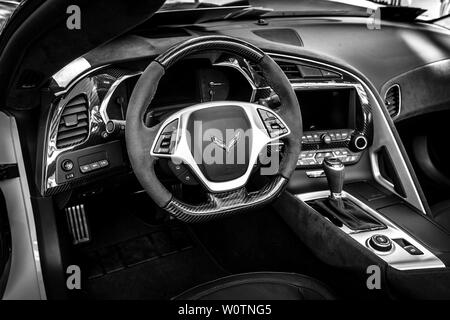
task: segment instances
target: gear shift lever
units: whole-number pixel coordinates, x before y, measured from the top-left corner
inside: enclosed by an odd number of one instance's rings
[[[323,163],[323,167],[325,174],[327,178],[330,191],[330,197],[333,199],[340,199],[342,196],[343,182],[344,184],[345,169],[344,165],[340,159],[333,157],[329,157],[324,159]]]
[[[327,178],[330,191],[330,197],[323,199],[315,200],[312,206],[331,221],[335,221],[339,227],[339,223],[346,226],[352,230],[358,231],[375,230],[385,228],[385,225],[374,218],[349,199],[342,196],[343,184],[344,182],[345,168],[340,159],[334,157],[324,158],[323,164],[323,168]]]

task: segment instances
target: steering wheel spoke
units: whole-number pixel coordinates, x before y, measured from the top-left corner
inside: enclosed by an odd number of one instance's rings
[[[199,181],[209,192],[224,192],[245,186],[254,166],[257,162],[261,152],[270,145],[279,141],[279,139],[289,134],[290,130],[284,122],[268,108],[256,104],[236,101],[215,102],[201,103],[181,110],[166,119],[161,126],[151,148],[151,155],[154,157],[171,159],[175,164],[183,163],[189,167]],[[227,167],[227,172],[239,167],[241,174],[231,178],[228,172],[223,173],[228,178],[225,182],[217,172],[224,171],[217,166]],[[218,128],[224,123],[225,128]]]

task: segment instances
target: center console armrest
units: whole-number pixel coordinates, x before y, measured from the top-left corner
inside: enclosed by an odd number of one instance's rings
[[[378,212],[406,231],[419,241],[436,253],[440,252],[443,253],[450,253],[450,235],[445,230],[430,219],[427,219],[422,213],[418,212],[413,208],[405,204],[400,203],[383,208],[378,210]]]

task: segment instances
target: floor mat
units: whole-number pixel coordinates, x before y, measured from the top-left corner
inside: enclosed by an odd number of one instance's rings
[[[80,265],[82,271],[84,296],[90,299],[169,299],[186,290],[199,284],[219,278],[228,274],[209,254],[183,223],[173,220],[157,226],[146,225],[130,212],[130,205],[121,205],[117,203],[115,209],[111,206],[108,210],[96,208],[91,205],[90,225],[93,237],[90,243],[77,248],[77,261]]]
[[[106,247],[87,252],[85,258],[87,265],[87,277],[86,290],[89,297],[97,299],[168,299],[196,285],[224,276],[226,272],[217,265],[204,250],[201,246],[196,243],[189,235],[187,231],[180,228],[170,228],[169,230],[156,232],[125,241]]]

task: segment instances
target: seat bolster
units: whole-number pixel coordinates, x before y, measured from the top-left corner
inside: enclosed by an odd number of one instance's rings
[[[270,272],[257,272],[251,273],[239,274],[221,278],[198,286],[188,290],[174,298],[174,300],[329,300],[334,299],[334,296],[326,286],[317,280],[303,275],[292,273]]]

